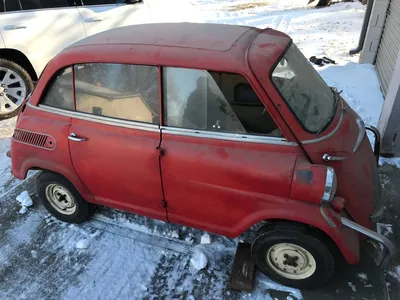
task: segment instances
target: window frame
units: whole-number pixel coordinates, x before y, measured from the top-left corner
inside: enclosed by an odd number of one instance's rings
[[[11,10],[11,11],[6,9],[6,2],[7,0],[1,0],[3,5],[4,11],[3,13],[15,13],[23,11],[22,6],[19,0],[16,0],[18,4],[19,8],[19,10]],[[8,0],[9,1],[11,0]]]
[[[163,82],[161,86],[161,109],[162,120],[160,120],[160,124],[162,132],[166,131],[171,134],[174,134],[187,136],[207,138],[246,142],[256,142],[270,144],[275,144],[297,146],[297,143],[288,141],[284,133],[278,123],[269,111],[268,106],[264,104],[256,90],[246,74],[239,72],[235,73],[213,69],[201,69],[184,67],[169,66],[165,65],[161,67],[161,72],[160,77]],[[251,87],[268,113],[269,113],[272,119],[282,133],[283,137],[277,137],[259,134],[250,134],[248,133],[244,134],[223,132],[194,129],[171,126],[165,125],[162,121],[164,120],[166,111],[164,108],[164,99],[167,99],[164,95],[164,79],[163,74],[164,68],[177,68],[193,70],[201,70],[209,72],[213,72],[228,73],[243,76]],[[235,114],[237,119],[236,112]]]

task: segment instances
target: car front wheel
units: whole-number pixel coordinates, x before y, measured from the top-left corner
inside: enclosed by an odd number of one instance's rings
[[[11,61],[3,59],[0,59],[0,120],[12,117],[18,114],[19,108],[25,99],[33,89],[33,82],[26,70],[19,65]]]
[[[258,234],[252,245],[252,257],[258,268],[269,277],[285,285],[301,289],[308,288],[314,288],[328,281],[332,276],[334,269],[334,255],[332,251],[331,241],[324,235],[314,228],[306,226],[302,224],[290,223],[279,223],[267,225],[259,230]]]

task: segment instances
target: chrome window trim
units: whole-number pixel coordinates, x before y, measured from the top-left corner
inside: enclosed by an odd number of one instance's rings
[[[206,131],[172,127],[161,126],[153,124],[149,124],[132,121],[116,119],[73,111],[70,111],[41,104],[35,106],[28,102],[27,104],[30,108],[55,114],[87,121],[95,122],[108,125],[127,128],[142,130],[154,132],[159,132],[161,127],[163,133],[201,138],[205,138],[243,142],[278,145],[289,146],[298,146],[298,144],[294,142],[289,142],[282,138],[263,136],[258,136],[243,134],[238,134]]]
[[[314,139],[310,140],[302,141],[301,143],[305,145],[307,144],[311,144],[320,142],[328,139],[334,135],[338,131],[342,124],[344,118],[344,114],[343,109],[342,109],[339,121],[336,127],[328,134],[319,138]]]
[[[292,146],[297,146],[297,143],[293,142],[289,142],[282,138],[263,136],[257,136],[245,134],[224,133],[220,132],[215,132],[200,130],[172,127],[161,126],[162,134],[169,134],[186,136],[202,138],[206,138],[224,140],[234,141],[241,142],[246,142],[277,145]]]
[[[159,132],[159,125],[154,124],[150,124],[133,121],[123,120],[100,116],[73,111],[70,111],[41,104],[37,106],[27,103],[29,107],[34,109],[56,114],[59,115],[78,119],[86,121],[94,122],[103,124],[108,125],[127,128],[155,132]]]
[[[358,134],[356,142],[353,148],[353,153],[355,153],[358,149],[361,144],[366,133],[365,125],[362,119],[361,118],[357,118],[356,121],[358,128],[359,131]]]

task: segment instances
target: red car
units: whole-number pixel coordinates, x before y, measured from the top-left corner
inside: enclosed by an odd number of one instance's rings
[[[386,265],[393,255],[393,245],[387,238],[375,232],[375,223],[383,214],[376,160],[362,120],[340,96],[338,92],[326,84],[286,34],[274,30],[230,25],[182,24],[154,24],[125,27],[97,34],[67,48],[48,64],[33,92],[21,108],[12,142],[12,172],[18,179],[25,179],[28,170],[38,169],[43,171],[37,181],[37,191],[45,207],[60,220],[77,223],[85,220],[92,214],[94,205],[103,205],[174,223],[190,226],[229,237],[236,237],[254,225],[260,228],[252,243],[252,256],[259,269],[274,279],[288,285],[301,288],[313,287],[328,280],[333,272],[338,251],[351,265],[359,262],[360,243],[367,238],[384,245],[385,255],[381,264]],[[380,143],[376,134],[376,149]]]

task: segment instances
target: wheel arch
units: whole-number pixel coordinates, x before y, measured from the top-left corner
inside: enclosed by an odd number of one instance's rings
[[[25,54],[24,54],[20,51],[15,49],[3,48],[5,49],[0,49],[0,58],[2,58],[13,62],[19,65],[27,71],[33,81],[37,81],[38,80],[38,76],[32,64]]]
[[[72,184],[85,200],[91,203],[94,203],[94,197],[82,182],[76,174],[72,174],[66,170],[62,170],[62,169],[56,166],[50,167],[52,166],[40,167],[35,165],[31,165],[26,169],[25,174],[25,179],[26,177],[28,172],[36,170],[37,171],[54,173],[62,176],[65,178]]]

